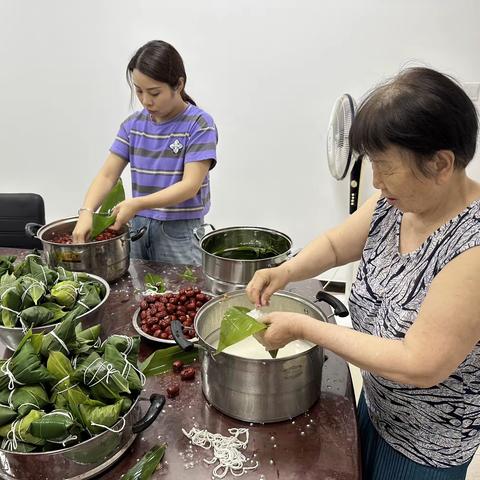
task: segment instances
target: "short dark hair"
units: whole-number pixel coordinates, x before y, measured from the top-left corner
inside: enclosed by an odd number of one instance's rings
[[[350,142],[354,150],[360,154],[371,154],[384,151],[390,146],[394,145],[409,150],[414,154],[415,162],[420,171],[427,175],[427,162],[438,150],[451,150],[455,155],[455,168],[464,169],[475,155],[478,129],[478,116],[474,104],[458,83],[451,77],[425,67],[412,67],[404,70],[390,80],[372,90],[362,102],[354,118],[350,134]]]
[[[128,63],[126,71],[127,81],[133,91],[132,73],[135,68],[145,75],[157,81],[166,83],[172,88],[176,88],[181,77],[186,85],[187,77],[182,58],[177,50],[170,44],[164,41],[158,40],[152,40],[139,48]],[[193,99],[186,93],[184,87],[181,92],[182,99],[196,106]]]

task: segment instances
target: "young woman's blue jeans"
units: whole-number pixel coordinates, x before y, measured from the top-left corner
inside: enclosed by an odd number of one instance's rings
[[[198,227],[203,223],[203,219],[162,221],[144,217],[136,216],[131,223],[131,229],[135,231],[145,226],[147,230],[143,236],[136,241],[131,243],[131,257],[155,261],[163,263],[176,264],[201,265],[201,252],[197,240],[193,234],[194,228]]]

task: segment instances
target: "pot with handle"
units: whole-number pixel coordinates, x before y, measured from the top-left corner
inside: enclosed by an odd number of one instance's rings
[[[205,224],[193,230],[194,236],[197,238],[202,255],[202,267],[208,283],[208,289],[216,294],[237,290],[244,289],[253,276],[255,271],[263,268],[274,267],[279,265],[295,255],[291,253],[292,243],[291,239],[284,233],[268,228],[248,226],[240,226],[217,229],[211,224]]]
[[[150,406],[145,415],[141,418],[141,410],[138,403],[146,399],[138,397],[127,412],[112,428],[76,445],[56,451],[36,453],[24,453],[12,452],[0,449],[0,478],[7,480],[13,479],[30,480],[85,480],[95,477],[115,463],[128,449],[135,439],[137,434],[142,432],[152,424],[158,416],[165,403],[165,396],[153,393],[150,398]]]
[[[47,264],[51,267],[61,266],[70,271],[81,271],[95,274],[110,282],[116,280],[125,274],[129,268],[130,258],[130,242],[135,241],[142,237],[146,230],[146,226],[133,232],[125,226],[120,230],[119,235],[111,239],[80,244],[62,244],[53,242],[53,235],[58,234],[71,234],[79,217],[69,217],[42,226],[35,223],[28,223],[25,227],[26,234],[34,238],[38,238],[42,243]]]
[[[282,421],[304,413],[318,400],[320,394],[323,351],[320,346],[305,342],[305,349],[298,353],[284,356],[281,348],[276,358],[271,358],[259,343],[258,345],[265,355],[261,358],[247,358],[241,355],[224,352],[215,353],[220,333],[220,327],[225,311],[232,306],[253,307],[243,289],[214,298],[201,307],[195,316],[195,329],[199,341],[194,344],[182,337],[182,324],[178,321],[172,322],[172,334],[181,348],[186,350],[199,347],[201,368],[203,393],[208,401],[221,412],[236,419],[248,422],[264,423]],[[280,291],[272,295],[269,306],[261,309],[266,313],[273,311],[285,311],[306,314],[320,321],[327,321],[328,317],[317,305],[291,292]],[[334,308],[334,313],[339,316],[347,316],[348,312],[344,305],[336,298],[324,292],[318,292],[318,301],[325,301]]]

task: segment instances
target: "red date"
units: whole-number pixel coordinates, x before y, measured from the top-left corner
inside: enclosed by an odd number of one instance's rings
[[[180,372],[180,376],[183,381],[190,381],[194,379],[195,377],[195,369],[192,367],[187,367]]]
[[[183,361],[179,360],[177,360],[173,362],[172,367],[173,372],[178,373],[180,373],[182,370],[184,365]]]
[[[170,386],[169,385],[166,390],[168,398],[174,398],[179,395],[180,389],[180,388],[178,384],[174,384]]]
[[[193,325],[193,321],[199,308],[210,299],[210,296],[204,293],[197,287],[189,287],[180,290],[177,294],[170,293],[154,295],[148,295],[142,298],[139,304],[140,309],[139,322],[143,331],[148,334],[163,340],[173,340],[170,324],[173,320],[178,319],[182,324],[184,333],[187,338],[194,338],[196,334]]]

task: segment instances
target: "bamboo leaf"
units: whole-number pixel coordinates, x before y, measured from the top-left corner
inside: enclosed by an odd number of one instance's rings
[[[165,287],[165,282],[163,278],[159,275],[150,273],[147,273],[144,278],[144,285],[146,289],[156,290],[159,293],[165,292],[166,288]]]
[[[244,307],[235,306],[227,309],[222,320],[220,331],[220,339],[215,353],[219,353],[228,347],[254,334],[265,330],[267,326],[246,314],[251,309]]]
[[[193,363],[197,357],[197,353],[195,350],[190,352],[184,352],[179,346],[175,346],[167,348],[156,350],[143,362],[139,364],[140,369],[145,376],[148,377],[165,373],[171,371],[173,362],[177,360],[180,360],[187,364]]]
[[[115,223],[115,216],[111,215],[111,212],[116,205],[126,199],[122,181],[118,180],[117,184],[112,189],[107,196],[101,206],[98,213],[93,213],[93,221],[91,234],[91,238],[94,239],[109,227]]]
[[[197,281],[197,278],[194,273],[192,269],[188,267],[187,266],[182,274],[179,274],[180,278],[181,278],[184,280],[194,283]]]
[[[133,467],[123,476],[123,480],[150,480],[153,474],[162,460],[166,450],[166,444],[161,444],[150,449],[134,467]]]

